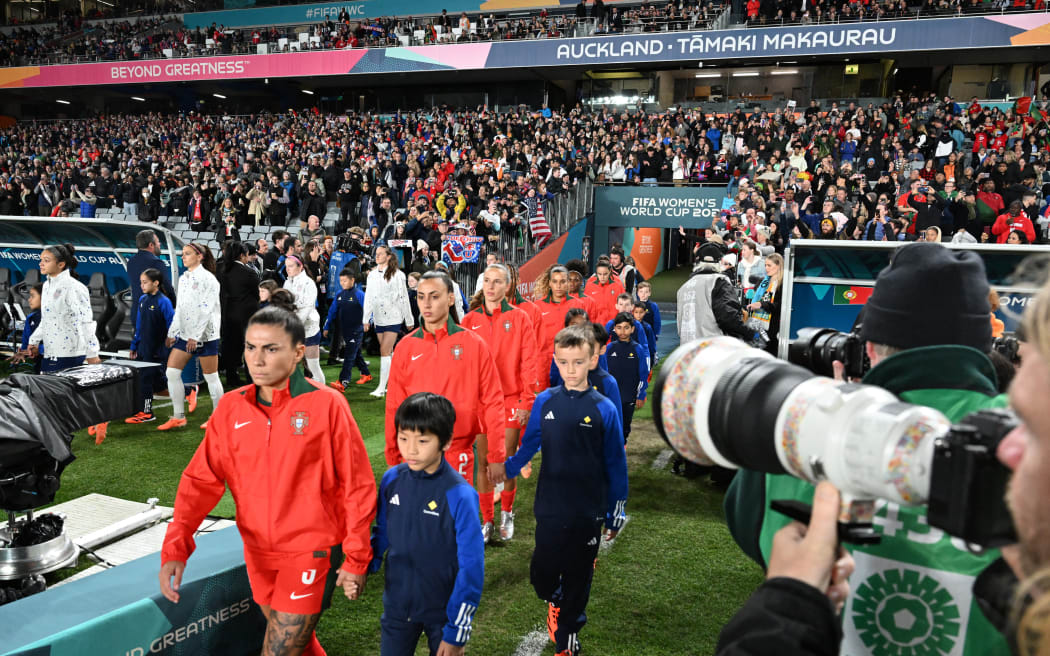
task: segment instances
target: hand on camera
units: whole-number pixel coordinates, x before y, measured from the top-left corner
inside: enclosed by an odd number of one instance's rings
[[[823,482],[816,487],[810,523],[808,527],[799,522],[793,522],[775,533],[766,579],[781,577],[793,578],[808,584],[823,592],[834,605],[837,613],[841,611],[849,591],[848,579],[855,566],[853,558],[838,545],[837,520],[840,507],[839,493],[831,483]]]
[[[834,380],[844,382],[860,382],[860,379],[856,378],[850,378],[848,381],[845,376],[845,364],[837,359],[832,362],[833,374]]]

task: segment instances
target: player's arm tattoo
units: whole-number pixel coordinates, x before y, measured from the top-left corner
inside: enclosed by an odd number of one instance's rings
[[[320,614],[303,615],[272,611],[268,620],[262,656],[299,656],[310,642]]]

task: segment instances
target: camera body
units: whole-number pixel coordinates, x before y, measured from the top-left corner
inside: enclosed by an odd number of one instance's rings
[[[948,434],[935,440],[928,503],[928,519],[930,524],[970,543],[992,547],[1015,543],[1017,536],[1004,495],[1011,473],[997,458],[996,449],[1003,438],[1019,424],[1016,417],[1008,411],[999,409],[988,409],[973,413],[951,428]]]
[[[859,326],[849,333],[844,333],[833,329],[808,327],[799,329],[797,338],[790,343],[788,353],[788,361],[805,368],[818,375],[833,376],[833,362],[837,360],[845,365],[844,375],[847,380],[861,378],[870,368],[870,361],[867,356],[863,340],[859,337]]]

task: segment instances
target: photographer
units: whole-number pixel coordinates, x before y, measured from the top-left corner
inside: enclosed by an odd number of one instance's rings
[[[900,247],[889,267],[881,272],[865,309],[861,332],[872,367],[862,382],[885,388],[907,402],[935,408],[954,422],[979,409],[1005,406],[1005,398],[998,396],[994,369],[986,354],[991,347],[987,279],[982,260],[972,252],[953,252],[935,243],[920,242]],[[1008,654],[1006,642],[979,610],[971,592],[973,578],[999,556],[996,550],[977,555],[926,522],[925,509],[887,503],[876,506],[873,523],[881,529],[882,541],[877,545],[851,548],[861,576],[854,586],[859,598],[847,601],[843,649],[850,653],[872,653],[864,641],[875,630],[884,649],[903,649],[914,638],[903,615],[875,612],[879,602],[892,598],[902,602],[907,586],[899,577],[901,573],[938,594],[965,622],[965,629],[953,634],[940,625],[928,639],[962,647],[962,654]],[[731,487],[725,503],[729,528],[744,551],[759,563],[768,563],[772,536],[786,521],[767,509],[770,499],[811,500],[813,488],[809,484],[787,476],[740,471]],[[920,607],[931,614],[936,611],[923,603]]]
[[[679,334],[683,343],[703,337],[729,335],[749,342],[754,333],[744,325],[737,291],[731,280],[721,272],[721,260],[726,251],[721,245],[710,242],[701,245],[698,249],[692,277],[677,291],[678,312],[677,317]]]
[[[849,592],[848,578],[854,570],[853,558],[837,544],[836,521],[841,499],[834,486],[826,482],[816,488],[812,518],[808,527],[796,521],[777,532],[766,579],[720,633],[716,656],[810,654],[833,656],[838,653],[841,630],[837,617]]]

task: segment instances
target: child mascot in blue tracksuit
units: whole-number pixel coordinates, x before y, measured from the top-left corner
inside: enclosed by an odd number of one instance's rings
[[[520,449],[504,463],[507,477],[515,477],[540,448],[543,452],[534,506],[536,519],[535,546],[530,569],[530,580],[538,596],[548,602],[548,631],[559,655],[580,653],[578,633],[586,621],[585,611],[604,521],[607,539],[612,539],[624,523],[628,484],[622,429],[616,403],[596,392],[588,381],[588,372],[597,366],[598,353],[588,326],[574,326],[562,329],[555,338],[555,360],[565,383],[539,393],[532,410]]]
[[[335,321],[341,333],[344,344],[344,359],[338,380],[328,385],[340,391],[344,391],[346,386],[350,384],[353,366],[357,366],[362,376],[357,383],[364,384],[371,380],[370,370],[362,354],[363,340],[363,316],[364,294],[356,285],[355,273],[349,268],[344,268],[339,275],[341,290],[331,303],[324,326],[324,336],[328,336],[330,326]]]
[[[630,433],[635,408],[644,406],[648,384],[649,368],[647,364],[649,354],[634,338],[635,326],[638,322],[629,313],[620,313],[613,319],[615,338],[605,349],[609,365],[609,373],[616,381],[620,395],[618,401],[622,407],[624,442],[626,442]]]
[[[31,311],[26,317],[21,339],[21,349],[14,359],[15,362],[20,362],[30,357],[29,346],[29,338],[39,325],[41,318],[41,306],[43,283],[38,283],[29,288],[28,303]],[[37,357],[33,358],[33,373],[40,373],[43,356],[43,346],[41,346]]]
[[[135,334],[130,345],[131,358],[145,362],[166,363],[168,350],[165,344],[167,333],[174,315],[174,309],[170,299],[161,292],[163,281],[163,274],[153,267],[142,272],[139,282],[142,292],[136,318]],[[164,368],[160,366],[141,370],[140,383],[143,401],[143,408],[138,414],[126,419],[126,423],[146,423],[155,419],[152,407],[154,389],[164,381]]]
[[[471,633],[473,617],[480,601],[484,577],[484,542],[478,517],[479,498],[477,492],[443,457],[451,442],[456,413],[450,401],[441,395],[426,392],[410,395],[399,407],[395,415],[398,449],[404,462],[388,470],[380,483],[377,522],[372,534],[374,557],[370,571],[378,571],[386,554],[386,574],[381,623],[381,656],[412,656],[421,633],[426,633],[431,655],[443,648],[448,654],[460,654]]]

